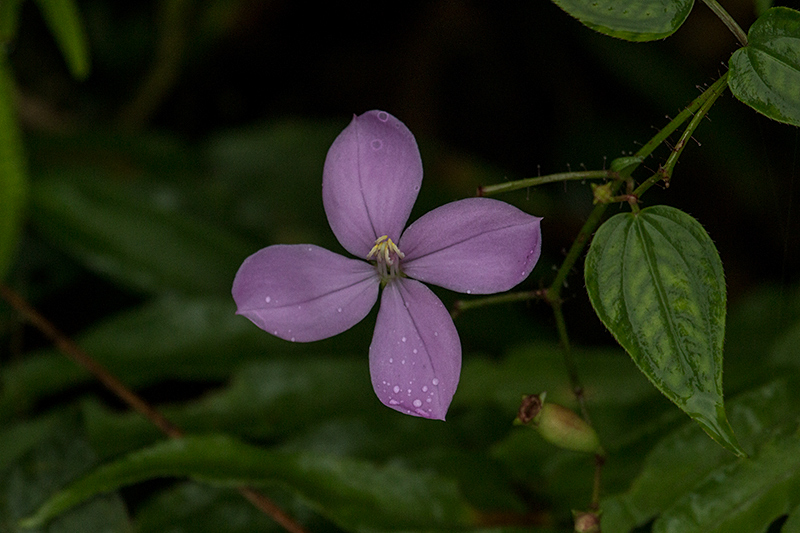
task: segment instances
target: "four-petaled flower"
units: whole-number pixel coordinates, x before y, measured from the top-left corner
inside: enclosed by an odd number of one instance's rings
[[[403,231],[421,185],[422,164],[416,141],[404,124],[386,112],[374,110],[354,118],[333,143],[326,157],[323,174],[323,203],[330,226],[341,245],[358,259],[350,259],[314,245],[277,245],[266,247],[246,259],[235,277],[232,292],[239,311],[261,329],[286,340],[304,342],[320,340],[345,331],[363,319],[377,301],[380,286],[383,292],[369,354],[371,380],[377,396],[384,404],[403,413],[443,420],[458,385],[461,363],[461,344],[453,322],[442,302],[420,280],[466,294],[486,294],[509,290],[528,276],[540,255],[540,219],[501,201],[484,198],[470,198],[446,204],[422,216]]]

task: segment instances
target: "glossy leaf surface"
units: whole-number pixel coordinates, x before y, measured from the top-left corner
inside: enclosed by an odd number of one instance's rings
[[[721,261],[711,239],[699,223],[687,214],[668,206],[654,206],[636,214],[629,213],[616,215],[603,224],[596,234],[586,259],[585,273],[587,290],[597,315],[642,371],[658,389],[702,426],[709,435],[722,445],[737,454],[743,453],[725,416],[722,393],[722,352],[725,329],[726,289]]]
[[[741,101],[769,118],[796,126],[800,126],[800,47],[800,12],[786,7],[777,7],[769,10],[753,23],[748,33],[748,45],[736,51],[729,61],[730,72],[729,85],[733,94]]]
[[[675,32],[687,18],[693,6],[694,0],[553,0],[555,4],[590,28],[603,34],[631,41],[651,41],[665,38]]]

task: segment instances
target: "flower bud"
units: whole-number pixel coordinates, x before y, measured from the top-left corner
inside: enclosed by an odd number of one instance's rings
[[[594,429],[573,411],[557,404],[545,403],[546,391],[538,395],[529,395],[524,397],[515,423],[535,427],[545,440],[559,447],[570,450],[604,455],[604,451],[600,445],[598,437]]]
[[[600,511],[573,511],[574,525],[574,533],[600,533]]]
[[[605,204],[613,202],[612,187],[612,183],[607,183],[603,185],[591,184],[594,199],[593,200],[593,204]]]

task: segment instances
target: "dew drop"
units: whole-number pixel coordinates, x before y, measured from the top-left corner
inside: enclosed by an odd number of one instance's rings
[[[390,364],[393,363],[393,358],[389,358],[389,362]]]
[[[434,332],[434,336],[438,337],[438,332]]]
[[[278,331],[276,330],[274,330],[273,333],[274,335],[278,335]]]
[[[295,340],[295,337],[291,337],[290,341],[293,342],[295,342],[296,338]]]
[[[426,399],[427,404],[428,403],[432,403],[432,397],[431,399],[430,397]]]
[[[413,188],[414,191],[417,192],[420,190],[420,186],[418,185],[414,185]]]
[[[392,405],[398,405],[400,402],[396,400],[392,399],[390,401],[389,399],[389,404]]]
[[[405,336],[401,338],[401,341],[405,343],[407,340],[407,339]]]
[[[418,353],[418,349],[414,348],[416,349],[413,349],[413,353],[416,354]]]
[[[342,312],[342,308],[340,306],[338,309],[337,307],[337,312],[341,313]]]
[[[271,298],[272,297],[268,296],[267,295],[265,299],[266,303],[270,303],[271,302]]]
[[[381,149],[383,145],[383,142],[379,139],[374,139],[371,143],[371,148],[376,151]]]
[[[394,393],[399,393],[400,389],[400,387],[396,385],[393,389]]]
[[[428,391],[428,387],[427,386],[423,386],[422,389],[423,392],[427,392]]]
[[[467,290],[466,293],[466,294],[470,295],[468,294],[471,294],[471,290]]]
[[[404,358],[402,361],[401,359],[401,364],[405,364],[406,362],[406,361]]]
[[[432,381],[432,383],[434,386],[438,386],[439,382],[439,380],[438,378],[434,378]]]
[[[388,119],[388,114],[385,112],[380,112],[377,114],[377,118],[383,122],[386,122]]]
[[[417,408],[421,407],[422,405],[422,404],[421,400],[417,399],[416,398],[413,402],[413,406]]]

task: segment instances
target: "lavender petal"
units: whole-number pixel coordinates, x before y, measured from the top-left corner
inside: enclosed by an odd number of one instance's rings
[[[374,110],[355,117],[336,139],[329,150],[323,171],[323,203],[332,230],[343,247],[357,257],[365,258],[377,238],[385,235],[397,242],[416,199],[422,179],[422,163],[414,136],[404,124],[386,112]]]
[[[374,390],[382,403],[400,412],[421,417],[443,420],[458,384],[461,364],[461,350],[460,341],[452,319],[441,301],[422,283],[410,279],[399,278],[390,282],[384,289],[373,338],[369,349],[370,371]]]
[[[403,272],[411,277],[456,291],[471,294],[486,294],[505,291],[515,286],[528,276],[538,260],[541,249],[540,218],[528,214],[504,202],[486,198],[471,198],[447,204],[425,214],[409,226],[397,244],[405,256],[402,265]]]
[[[276,245],[262,249],[246,259],[237,273],[233,285],[232,293],[237,306],[237,314],[244,315],[260,328],[283,339],[302,342],[316,341],[341,333],[361,321],[375,304],[379,289],[379,280],[373,266],[364,261],[350,259],[313,245]]]

